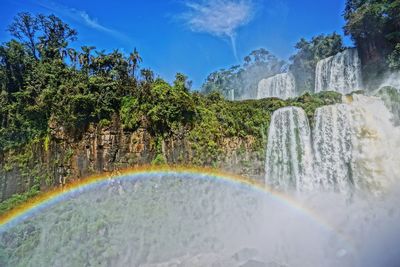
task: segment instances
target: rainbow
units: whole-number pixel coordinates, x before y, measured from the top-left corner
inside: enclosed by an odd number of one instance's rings
[[[164,166],[160,167],[150,166],[145,166],[141,167],[129,169],[112,173],[98,175],[74,181],[63,186],[47,192],[42,193],[10,211],[0,215],[0,233],[4,232],[21,222],[28,219],[37,213],[74,195],[106,183],[113,179],[122,179],[126,178],[133,179],[146,179],[146,177],[157,175],[174,175],[174,174],[194,176],[205,179],[213,179],[235,185],[246,186],[261,193],[266,194],[270,197],[281,202],[305,216],[311,218],[314,222],[325,230],[334,233],[347,243],[352,244],[351,239],[345,236],[322,218],[313,210],[303,206],[287,195],[273,190],[262,183],[240,176],[231,174],[208,168],[183,167],[179,166]]]

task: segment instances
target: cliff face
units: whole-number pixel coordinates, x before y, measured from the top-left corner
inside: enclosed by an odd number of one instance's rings
[[[218,144],[220,148],[217,155],[202,155],[202,161],[198,158],[196,147],[188,138],[188,130],[182,129],[165,138],[155,138],[147,130],[140,128],[135,131],[124,130],[118,118],[114,119],[111,125],[104,127],[91,125],[78,140],[68,136],[62,128],[53,127],[50,135],[44,140],[37,140],[21,149],[6,152],[0,155],[0,193],[1,200],[5,200],[14,194],[27,192],[39,184],[41,190],[45,190],[55,186],[60,186],[74,179],[79,179],[93,174],[104,173],[110,173],[127,168],[136,166],[163,163],[178,165],[192,165],[213,167],[230,172],[261,180],[264,176],[264,154],[263,149],[257,151],[254,147],[254,139],[251,135],[245,138],[235,137],[222,138]]]
[[[365,38],[356,40],[358,52],[361,60],[362,66],[363,82],[367,89],[373,90],[378,87],[382,82],[384,78],[385,73],[389,71],[388,67],[387,56],[392,52],[391,44],[386,41],[383,37],[374,37],[376,38],[363,39]]]

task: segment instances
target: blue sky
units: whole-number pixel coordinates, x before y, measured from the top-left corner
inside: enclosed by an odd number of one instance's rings
[[[14,15],[22,11],[57,15],[78,31],[78,40],[73,46],[90,45],[109,51],[117,48],[128,53],[136,47],[144,59],[143,66],[152,68],[158,75],[172,81],[176,72],[184,72],[194,83],[194,87],[199,87],[210,72],[235,64],[252,50],[263,47],[285,60],[294,52],[293,46],[301,37],[310,38],[316,34],[336,31],[342,35],[344,0],[326,0],[322,1],[308,0],[164,0],[123,0],[119,1],[65,0],[48,1],[44,0],[1,0],[0,17],[0,42],[8,41],[10,37],[6,30]],[[237,49],[231,48],[233,39]],[[346,38],[346,44],[351,45],[350,39]]]

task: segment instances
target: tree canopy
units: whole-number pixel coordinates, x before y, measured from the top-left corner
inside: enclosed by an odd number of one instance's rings
[[[56,16],[34,15],[27,13],[19,13],[9,27],[9,31],[14,38],[0,46],[0,143],[0,150],[5,148],[24,143],[33,138],[47,134],[51,125],[60,125],[70,132],[76,134],[84,130],[89,123],[109,120],[113,114],[118,113],[124,97],[133,96],[140,98],[149,94],[148,86],[152,87],[149,75],[150,71],[145,70],[139,71],[142,59],[137,50],[132,51],[128,56],[117,50],[107,53],[103,51],[97,51],[93,46],[84,46],[79,50],[72,49],[70,44],[77,39],[77,31],[73,29]],[[179,76],[176,86],[182,88],[183,76]]]
[[[400,69],[400,0],[347,0],[344,15],[346,22],[344,29],[346,34],[351,36],[354,41],[361,52],[364,65],[373,64],[380,64],[384,69],[387,65],[392,69]]]

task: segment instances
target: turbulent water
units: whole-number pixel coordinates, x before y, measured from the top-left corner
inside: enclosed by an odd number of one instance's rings
[[[378,191],[388,189],[393,182],[400,180],[400,173],[399,169],[400,163],[400,157],[397,156],[400,154],[400,128],[395,126],[393,119],[393,115],[388,109],[380,98],[360,95],[353,95],[352,99],[346,98],[349,105],[352,111],[353,143],[353,158],[352,162],[353,166],[353,175],[356,188],[371,191]]]
[[[312,162],[311,139],[309,122],[305,113],[301,108],[295,107],[287,107],[277,110],[273,115],[269,131],[266,161],[266,175],[269,184],[276,188],[283,190],[297,189],[300,190],[311,190],[315,183],[312,178]]]
[[[347,49],[347,50],[322,60],[318,62],[316,67],[315,88],[315,92],[326,91],[328,90],[335,91],[345,94],[361,89],[361,62],[356,49]]]
[[[290,73],[282,73],[266,79],[264,79],[259,82],[257,94],[257,99],[260,99],[270,97],[276,97],[284,99],[290,98],[296,96],[295,81],[294,76]]]
[[[378,192],[385,189],[393,181],[400,178],[400,173],[398,169],[400,165],[400,136],[400,128],[394,125],[393,116],[380,98],[355,94],[350,97],[344,97],[344,103],[322,107],[316,110],[312,135],[309,134],[308,121],[303,111],[298,108],[285,108],[277,110],[273,116],[267,148],[266,173],[266,183],[276,188],[285,190],[291,186],[301,191],[308,188],[315,189],[331,190],[339,192],[347,192],[357,189]],[[307,170],[299,175],[299,170]]]
[[[261,192],[247,186],[218,181],[211,177],[170,173],[162,175],[148,175],[140,179],[112,179],[100,186],[79,192],[59,203],[35,214],[7,230],[1,229],[0,240],[0,266],[123,266],[163,267],[178,266],[186,267],[221,266],[237,267],[264,266],[271,267],[282,266],[286,267],[355,266],[395,266],[399,259],[399,224],[400,212],[397,204],[400,199],[398,192],[388,193],[385,199],[366,199],[361,196],[354,197],[350,205],[346,198],[334,193],[293,195],[293,200]],[[308,206],[309,211],[300,206]]]

